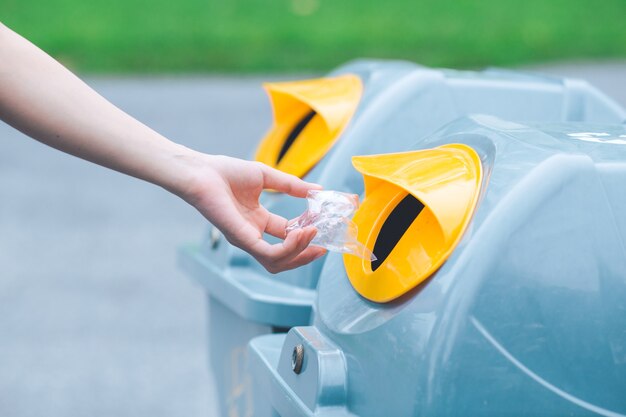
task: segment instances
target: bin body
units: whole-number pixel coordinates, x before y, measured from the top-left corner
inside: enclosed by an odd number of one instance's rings
[[[326,188],[359,194],[363,192],[361,176],[351,168],[350,158],[357,154],[373,154],[406,150],[419,138],[428,136],[450,121],[470,113],[488,113],[518,121],[568,121],[621,122],[626,116],[620,107],[583,81],[553,78],[499,70],[473,72],[429,69],[402,62],[357,61],[339,69],[329,75],[352,73],[360,77],[364,87],[362,99],[352,119],[328,154],[307,174],[306,180],[318,182]],[[248,323],[254,323],[247,340],[261,333],[281,332],[293,326],[309,324],[319,276],[326,257],[296,270],[270,275],[247,254],[229,244],[212,228],[200,245],[190,245],[181,250],[179,259],[183,269],[206,289],[211,299],[231,310],[241,321],[240,329],[248,329]],[[267,193],[262,196],[262,204],[270,210],[287,218],[298,216],[305,209],[304,202],[276,193]],[[223,367],[221,371],[214,368],[213,372],[218,386],[227,379],[232,371]],[[209,326],[209,339],[216,343],[227,344],[215,327]],[[219,352],[240,351],[246,344],[231,344]],[[223,395],[221,395],[222,415],[226,415]],[[214,313],[211,308],[209,313],[218,316],[223,309]],[[212,363],[221,361],[219,356]]]
[[[254,378],[263,382],[265,398],[280,416],[525,416],[626,416],[626,246],[626,126],[576,123],[518,124],[481,115],[456,121],[430,137],[415,142],[414,149],[424,149],[451,143],[467,144],[480,155],[484,175],[478,201],[471,222],[446,262],[420,285],[388,303],[369,302],[351,286],[341,255],[330,254],[320,277],[314,325],[294,328],[286,335],[259,336],[251,341],[250,350]],[[302,344],[305,364],[299,374],[294,374],[291,364],[293,348]]]

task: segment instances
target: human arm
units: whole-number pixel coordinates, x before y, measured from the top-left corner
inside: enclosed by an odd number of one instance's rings
[[[287,220],[269,212],[259,204],[258,198],[263,188],[271,188],[303,198],[308,190],[316,186],[258,163],[220,156],[202,154],[168,140],[111,104],[51,57],[29,42],[0,23],[0,118],[39,141],[68,153],[158,185],[179,196],[194,206],[209,220],[221,229],[227,239],[250,253],[272,273],[296,267],[324,254],[320,248],[306,248],[316,231],[310,229],[290,233],[282,243],[271,245],[262,239],[264,232],[283,238]]]

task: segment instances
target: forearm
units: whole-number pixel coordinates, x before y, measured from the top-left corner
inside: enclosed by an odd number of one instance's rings
[[[186,148],[170,141],[114,106],[56,61],[31,43],[0,24],[0,118],[30,136],[48,145],[76,156],[159,185],[180,195],[186,181],[185,171],[178,169],[181,158],[185,158],[192,152]]]

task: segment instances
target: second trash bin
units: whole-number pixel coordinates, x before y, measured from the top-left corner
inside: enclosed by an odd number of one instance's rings
[[[276,416],[289,417],[484,416],[626,416],[626,192],[626,126],[581,123],[519,124],[482,115],[456,121],[429,138],[418,141],[410,152],[354,158],[354,165],[365,181],[365,199],[354,219],[365,244],[373,251],[382,242],[378,264],[346,255],[330,254],[321,274],[313,326],[294,327],[287,335],[258,336],[249,344],[259,407],[271,406]],[[401,214],[403,222],[387,227],[407,199],[415,202]]]

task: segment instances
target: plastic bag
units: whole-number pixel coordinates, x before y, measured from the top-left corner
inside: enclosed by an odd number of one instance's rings
[[[358,230],[357,226],[351,219],[359,206],[359,195],[325,190],[310,190],[307,195],[308,208],[303,214],[289,222],[286,231],[287,235],[291,231],[311,226],[316,226],[317,234],[310,244],[322,247],[330,251],[355,255],[367,260],[373,261],[377,259],[372,252],[357,240]]]

